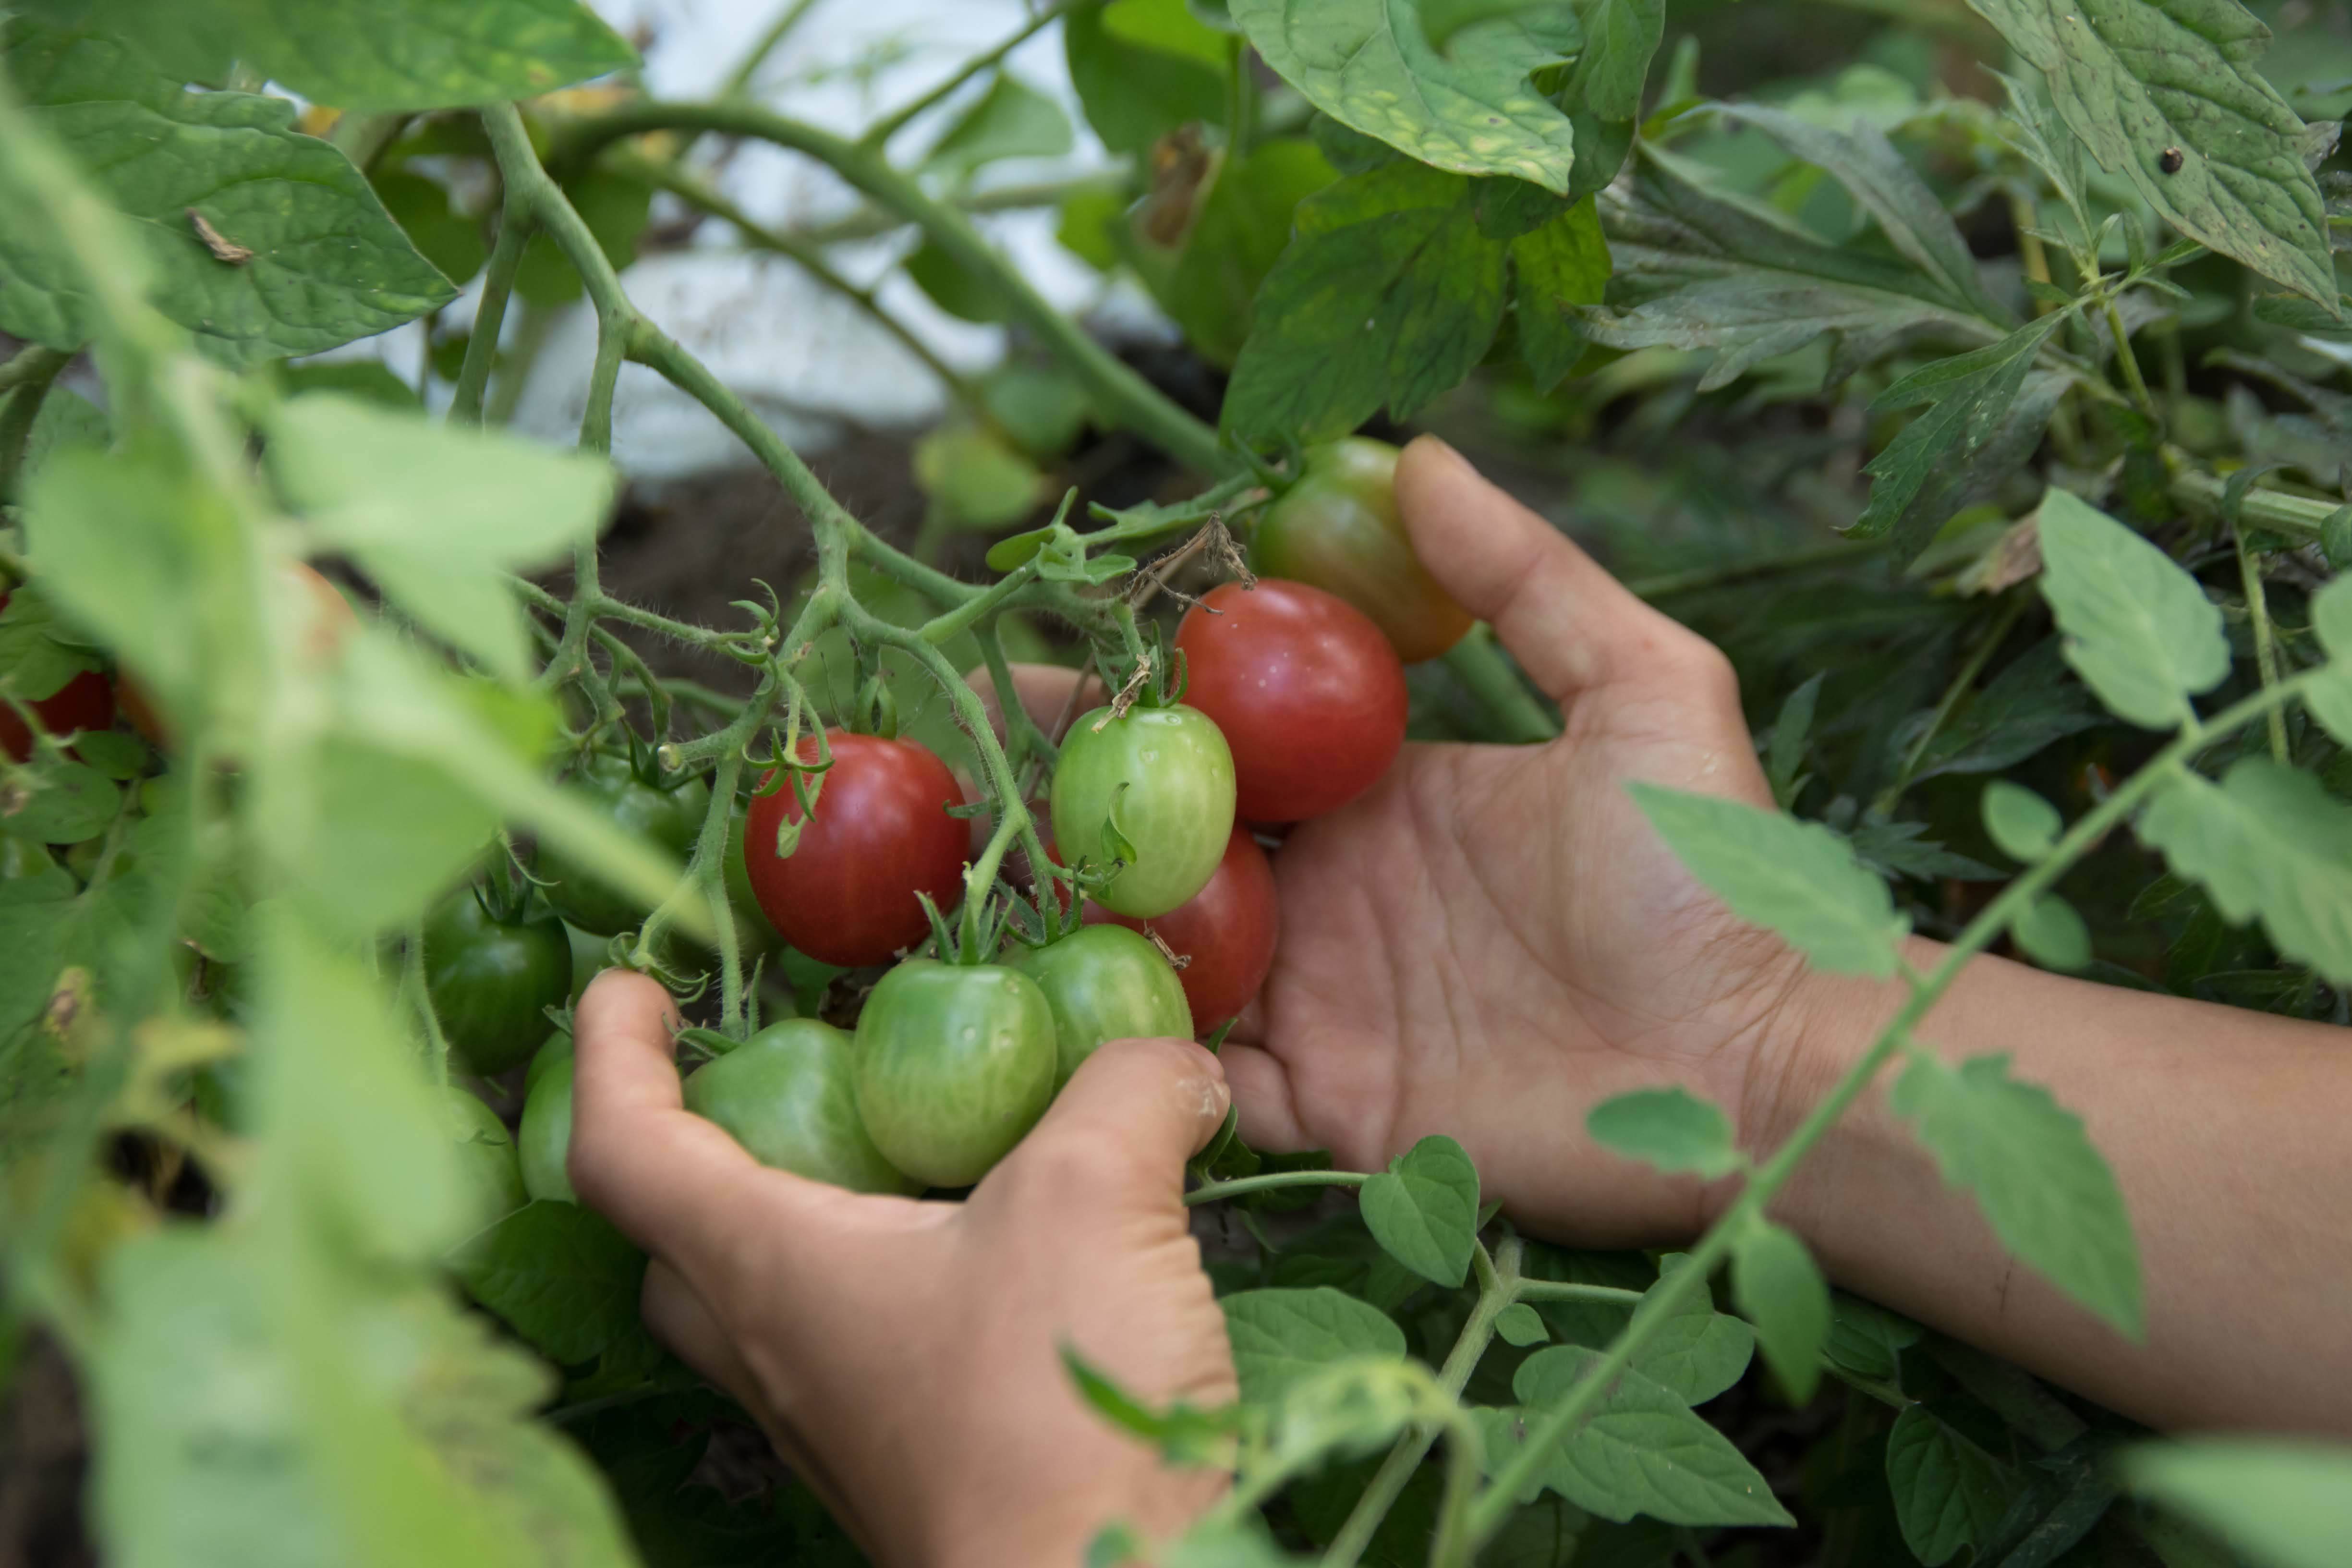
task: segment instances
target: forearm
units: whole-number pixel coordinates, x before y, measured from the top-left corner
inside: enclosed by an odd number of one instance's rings
[[[2017,1077],[2042,1084],[2079,1117],[2116,1174],[2137,1236],[2147,1291],[2147,1340],[2130,1344],[2007,1255],[1964,1193],[1944,1184],[1930,1157],[1887,1106],[1893,1068],[1807,1160],[1774,1212],[1801,1231],[1834,1280],[2142,1420],[2163,1427],[2258,1426],[2352,1436],[2352,1335],[2344,1331],[2342,1303],[2352,1299],[2352,1037],[2336,1028],[2067,979],[1997,958],[1972,962],[1921,1027],[1920,1038],[1948,1059],[2008,1052]],[[1755,1140],[1769,1147],[1865,1049],[1901,1001],[1896,986],[1824,979],[1796,1007],[1801,1021]],[[1912,958],[1924,970],[1941,956],[1935,944],[1917,942]]]

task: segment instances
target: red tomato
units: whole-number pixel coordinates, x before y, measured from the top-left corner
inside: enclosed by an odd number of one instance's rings
[[[1259,822],[1296,822],[1329,812],[1363,794],[1384,773],[1403,742],[1409,700],[1402,663],[1371,619],[1338,596],[1304,584],[1265,578],[1252,589],[1230,583],[1214,589],[1183,616],[1175,643],[1186,660],[1186,702],[1211,717],[1234,752],[1238,817]]]
[[[775,853],[780,827],[803,819],[792,783],[750,802],[744,838],[745,870],[759,906],[785,941],[809,957],[847,968],[877,963],[923,940],[930,929],[916,893],[928,893],[944,912],[960,901],[968,843],[967,825],[947,812],[964,799],[947,763],[920,743],[833,731],[828,734],[834,763],[816,789],[815,810],[789,858]],[[803,742],[799,755],[811,762],[819,754],[814,736]]]
[[[113,723],[115,709],[112,692],[103,675],[85,670],[77,674],[52,696],[26,704],[39,719],[43,730],[50,735],[109,730]],[[5,749],[11,761],[21,763],[30,759],[34,738],[14,706],[0,702],[0,749]]]
[[[1277,931],[1277,901],[1274,874],[1265,854],[1245,828],[1237,826],[1210,882],[1189,901],[1165,915],[1143,921],[1117,915],[1089,901],[1084,917],[1088,923],[1113,922],[1156,936],[1177,955],[1189,961],[1177,971],[1196,1028],[1210,1031],[1239,1013],[1262,986],[1272,963]]]

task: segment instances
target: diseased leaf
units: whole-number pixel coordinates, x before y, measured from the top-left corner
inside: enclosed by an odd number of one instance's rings
[[[1905,923],[1896,914],[1885,884],[1857,864],[1850,848],[1830,828],[1733,801],[1634,783],[1628,791],[1680,861],[1741,919],[1776,931],[1818,968],[1882,978],[1894,973]]]
[[[1601,193],[1600,213],[1616,266],[1604,306],[1585,312],[1585,331],[1594,341],[1626,350],[1657,345],[1717,352],[1699,390],[1724,386],[1759,362],[1794,351],[1827,333],[1836,338],[1829,375],[1832,382],[1897,343],[1927,334],[1969,344],[1984,342],[2002,330],[1956,302],[1931,279],[1912,267],[1853,247],[1826,245],[1770,209],[1710,186],[1702,170],[1646,142],[1639,143],[1633,176]]]
[[[1459,383],[1483,356],[1499,324],[1505,295],[1506,248],[1479,232],[1468,180],[1402,161],[1339,182],[1297,205],[1296,234],[1260,290],[1254,328],[1237,360],[1223,409],[1223,425],[1244,439],[1291,438],[1308,443],[1345,435],[1382,407],[1403,419]]]
[[[1939,464],[1966,465],[2002,430],[2020,395],[2036,354],[2067,313],[2053,311],[1988,346],[1925,365],[1891,384],[1871,405],[1874,414],[1927,405],[1864,469],[1874,478],[1869,502],[1848,533],[1860,539],[1884,536],[1903,525],[1897,560],[1906,560],[1926,545],[1946,517],[1913,506]],[[2037,425],[2031,433],[2037,444],[2042,431]]]
[[[322,350],[381,332],[447,302],[457,292],[410,244],[358,170],[332,144],[293,129],[294,107],[284,100],[228,91],[194,93],[151,72],[121,44],[89,36],[48,32],[18,21],[0,27],[0,55],[37,121],[86,171],[107,198],[137,222],[154,281],[154,305],[194,334],[203,351],[233,368]],[[25,212],[0,226],[0,328],[57,349],[74,349],[94,335],[95,324],[79,279]],[[195,224],[198,216],[217,237],[251,255],[238,261],[215,256]]]
[[[1236,1292],[1221,1300],[1244,1404],[1276,1405],[1292,1384],[1330,1364],[1364,1356],[1402,1356],[1407,1349],[1402,1331],[1377,1308],[1328,1286],[1310,1289],[1270,1289]]]
[[[1759,1219],[1742,1234],[1733,1251],[1733,1298],[1741,1313],[1755,1326],[1758,1342],[1772,1370],[1794,1404],[1809,1402],[1820,1378],[1820,1360],[1832,1321],[1829,1285],[1801,1239],[1787,1228]]]
[[[2269,42],[2269,29],[2231,0],[1969,0],[2022,57],[2044,74],[2060,116],[2106,171],[2122,171],[2156,211],[2181,232],[2334,310],[2336,296],[2322,198],[2303,157],[2304,125],[2254,67]]]
[[[2205,886],[2224,919],[2238,924],[2258,915],[2281,954],[2307,963],[2338,986],[2352,984],[2352,807],[2332,797],[2317,778],[2261,756],[2248,756],[2232,764],[2219,784],[2184,771],[2160,785],[2137,823],[2138,837],[2163,853],[2173,870]]]
[[[1416,1273],[1444,1287],[1463,1285],[1476,1245],[1479,1187],[1477,1173],[1463,1148],[1449,1137],[1433,1136],[1423,1139],[1360,1188],[1360,1198],[1363,1221],[1385,1251]]]
[[[646,1258],[598,1214],[573,1204],[539,1200],[514,1211],[462,1244],[449,1258],[450,1268],[477,1300],[498,1315],[553,1362],[568,1365],[591,1361],[636,1325]]]
[[[2219,1534],[2254,1561],[2277,1568],[2332,1568],[2352,1559],[2352,1458],[2342,1447],[2285,1438],[2217,1436],[2141,1446],[2124,1456],[2122,1468],[2127,1484]]]
[[[1592,201],[1579,201],[1510,242],[1517,347],[1539,392],[1548,391],[1577,363],[1587,344],[1577,308],[1597,304],[1603,299],[1612,267],[1611,255]]]
[[[1718,1107],[1678,1087],[1619,1094],[1594,1106],[1586,1118],[1587,1130],[1595,1141],[1617,1153],[1644,1162],[1667,1173],[1688,1172],[1710,1180],[1729,1173],[1739,1163],[1730,1122]]]
[[[2085,1135],[2080,1119],[2058,1105],[2045,1089],[2011,1078],[2005,1053],[1971,1058],[1956,1068],[1921,1052],[1897,1079],[1891,1100],[1896,1112],[1909,1120],[1948,1182],[1969,1190],[2004,1246],[2077,1301],[2134,1340],[2145,1332],[2144,1302],[2137,1242],[2114,1173]]]
[[[2195,717],[2190,698],[2218,685],[2230,672],[2230,654],[2220,612],[2193,577],[2142,536],[2054,486],[2045,495],[2039,512],[2042,591],[2063,634],[2065,658],[2117,716],[2148,729],[2169,729]]]
[[[1455,34],[1443,54],[1431,46],[1420,16],[1420,0],[1232,0],[1229,11],[1269,66],[1331,118],[1397,148],[1423,164],[1465,174],[1510,174],[1565,194],[1575,153],[1570,120],[1529,83],[1529,73],[1574,55],[1581,39],[1573,11],[1562,5],[1479,22]]]
[[[1886,1475],[1905,1542],[1917,1561],[1933,1568],[1969,1548],[1980,1553],[1989,1547],[2010,1503],[2013,1482],[2002,1466],[1923,1405],[1914,1404],[1900,1411],[1886,1439]]]

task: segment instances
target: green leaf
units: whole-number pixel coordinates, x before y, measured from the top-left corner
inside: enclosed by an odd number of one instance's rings
[[[1986,787],[1981,803],[1982,818],[1990,837],[2004,853],[2021,862],[2032,865],[2049,855],[2063,829],[2063,821],[2057,809],[2032,790],[2006,780],[1998,780]]]
[[[1886,1439],[1886,1474],[1905,1543],[1918,1561],[1934,1568],[1968,1548],[1980,1554],[1990,1546],[2010,1503],[2012,1482],[2003,1467],[1920,1404],[1906,1405],[1897,1415]]]
[[[519,605],[500,574],[509,568],[547,564],[593,535],[612,501],[616,479],[604,459],[490,432],[467,430],[336,395],[311,395],[289,400],[271,413],[268,460],[279,489],[330,547],[349,551],[408,616],[500,675],[518,680],[529,673],[528,645]]]
[[[1858,539],[1896,535],[1898,560],[1916,555],[1948,518],[1948,485],[1928,486],[1939,465],[1965,466],[1996,441],[2021,394],[2039,350],[2067,315],[2054,310],[1983,348],[1929,363],[1895,382],[1870,405],[1874,414],[1927,405],[1864,468],[1874,479],[1869,503],[1848,532]],[[1924,490],[1930,505],[1918,505]]]
[[[1034,458],[1048,459],[1070,449],[1086,426],[1089,405],[1085,387],[1061,369],[1010,361],[981,381],[980,391],[988,414],[1022,449]]]
[[[1181,0],[1121,0],[1111,7],[1078,6],[1063,16],[1064,45],[1072,83],[1088,121],[1109,151],[1132,154],[1147,153],[1158,140],[1189,122],[1220,121],[1224,111],[1224,83],[1230,70],[1207,68],[1193,47],[1171,52],[1158,46],[1185,37],[1169,13],[1189,14]],[[1113,31],[1107,13],[1118,10],[1124,26]],[[1166,29],[1150,24],[1167,21]]]
[[[449,191],[437,181],[399,170],[383,170],[372,175],[372,184],[389,215],[398,223],[420,254],[453,283],[463,285],[479,272],[488,257],[481,221],[453,211]]]
[[[2341,1447],[2284,1438],[2208,1437],[2139,1447],[2124,1455],[2121,1464],[2127,1485],[2215,1532],[2266,1568],[2334,1568],[2352,1559],[2352,1456]]]
[[[542,1201],[527,1204],[471,1237],[449,1255],[448,1265],[477,1301],[501,1318],[527,1341],[558,1364],[578,1364],[593,1359],[635,1327],[646,1258],[598,1214],[573,1204]]]
[[[1564,60],[1580,47],[1580,33],[1568,6],[1482,22],[1454,37],[1443,55],[1429,45],[1417,0],[1232,0],[1231,13],[1267,64],[1327,115],[1428,165],[1467,174],[1507,174],[1565,194],[1574,153],[1570,121],[1528,81],[1531,72]]]
[[[316,392],[340,394],[384,407],[413,413],[422,412],[424,405],[415,387],[398,377],[381,360],[321,362],[314,360],[283,365],[279,372],[280,384],[289,396]]]
[[[1620,1154],[1646,1163],[1667,1173],[1690,1172],[1710,1180],[1727,1174],[1740,1163],[1728,1119],[1712,1102],[1693,1097],[1685,1088],[1678,1086],[1622,1093],[1597,1104],[1586,1116],[1587,1130],[1596,1142]]]
[[[1550,1336],[1541,1316],[1532,1306],[1523,1302],[1515,1302],[1499,1313],[1496,1321],[1496,1332],[1508,1344],[1517,1347],[1532,1346],[1546,1342]]]
[[[1928,745],[1914,775],[1915,782],[1935,776],[2000,772],[2036,754],[2058,740],[2108,721],[2084,688],[2071,677],[2059,637],[2049,637],[2006,666],[1986,687],[1972,695]]]
[[[1576,363],[1587,347],[1579,308],[1596,305],[1603,299],[1612,260],[1592,200],[1579,201],[1510,243],[1514,308],[1518,349],[1539,392],[1550,390]]]
[[[79,674],[103,669],[104,662],[74,629],[59,620],[37,584],[26,583],[8,590],[6,605],[0,609],[0,688],[21,700],[35,701],[53,696]]]
[[[2304,698],[2310,713],[2340,742],[2352,747],[2352,574],[2338,576],[2315,595],[2310,601],[2311,624],[2330,658],[2320,673],[2312,678]],[[2341,512],[2352,529],[2352,505]]]
[[[1566,94],[1569,102],[1607,121],[1632,121],[1639,115],[1649,65],[1663,37],[1665,0],[1573,0],[1583,32],[1583,46]],[[1586,150],[1579,145],[1580,160]]]
[[[72,845],[99,837],[121,814],[121,790],[96,770],[75,760],[38,761],[14,773],[0,789],[0,833],[37,843]]]
[[[1324,440],[1345,435],[1385,405],[1395,418],[1407,418],[1462,380],[1485,354],[1499,324],[1505,297],[1506,247],[1479,233],[1469,181],[1415,163],[1399,163],[1343,180],[1297,205],[1295,236],[1260,290],[1252,333],[1238,357],[1223,413],[1224,426],[1245,439]]]
[[[1540,1482],[1590,1512],[1619,1522],[1643,1513],[1669,1523],[1696,1525],[1789,1524],[1794,1521],[1773,1497],[1769,1487],[1727,1439],[1672,1393],[1636,1372],[1622,1372],[1587,1417],[1552,1443],[1538,1473]],[[1512,1387],[1527,1409],[1480,1415],[1489,1436],[1486,1458],[1490,1474],[1500,1469],[1542,1420],[1545,1407],[1559,1404],[1600,1361],[1599,1353],[1583,1347],[1558,1346],[1536,1352],[1520,1366]]]
[[[1771,728],[1764,767],[1777,805],[1784,811],[1791,810],[1808,775],[1801,774],[1807,745],[1826,670],[1810,677],[1785,699]]]
[[[2352,984],[2352,807],[2334,799],[2315,777],[2258,755],[2234,763],[2219,784],[2183,771],[2161,784],[2136,826],[2140,838],[2161,851],[2173,870],[2205,886],[2224,919],[2239,924],[2256,915],[2282,955],[2308,963],[2336,985]]]
[[[1331,1364],[1365,1356],[1403,1357],[1407,1346],[1402,1331],[1377,1308],[1327,1286],[1309,1289],[1270,1289],[1237,1292],[1221,1300],[1244,1405],[1276,1405],[1293,1384]]]
[[[441,109],[535,97],[563,86],[639,65],[635,52],[579,0],[208,0],[164,29],[163,58],[181,62],[191,51],[230,56],[313,101],[353,110]],[[98,0],[92,16],[118,35],[140,43],[153,31],[154,10],[139,0]]]
[[[586,224],[606,260],[617,269],[625,269],[634,261],[637,242],[649,219],[652,187],[645,182],[598,168],[588,171],[564,184],[564,195]],[[516,273],[515,290],[522,299],[535,305],[556,306],[583,299],[585,288],[577,268],[551,235],[542,230],[529,240]]]
[[[1153,291],[1196,351],[1221,366],[1232,366],[1249,335],[1259,289],[1289,243],[1297,205],[1334,182],[1336,172],[1311,141],[1281,137],[1260,143],[1241,163],[1225,162],[1211,184],[1175,265]]]
[[[1821,1357],[1832,1323],[1829,1286],[1801,1239],[1786,1228],[1760,1218],[1742,1232],[1733,1252],[1733,1296],[1739,1311],[1756,1327],[1758,1345],[1792,1402],[1801,1405],[1809,1401],[1819,1381]]]
[[[1179,1401],[1160,1411],[1150,1409],[1065,1344],[1061,1352],[1064,1365],[1087,1404],[1116,1426],[1152,1444],[1169,1463],[1182,1466],[1213,1463],[1229,1451],[1231,1436],[1238,1424],[1238,1405],[1202,1410]]]
[[[1919,1342],[1924,1331],[1916,1323],[1892,1311],[1842,1291],[1832,1291],[1832,1317],[1823,1352],[1840,1365],[1866,1377],[1890,1382],[1898,1380],[1901,1352]]]
[[[76,448],[105,448],[112,437],[108,416],[79,394],[67,387],[51,385],[27,436],[23,460],[17,474],[18,495],[47,461],[59,451]]]
[[[1442,1286],[1457,1287],[1464,1283],[1476,1243],[1479,1184],[1475,1167],[1457,1142],[1442,1135],[1423,1138],[1360,1189],[1360,1208],[1365,1224],[1385,1251],[1416,1273]]]
[[[107,40],[10,24],[0,33],[5,62],[42,128],[52,134],[112,204],[138,221],[159,310],[193,332],[204,352],[232,367],[320,351],[385,331],[449,301],[457,291],[413,248],[357,169],[332,144],[293,130],[294,106],[280,99],[233,92],[188,92]],[[0,226],[0,328],[58,349],[75,348],[96,334],[80,281],[32,223]],[[193,214],[247,257],[216,256],[198,232]]]
[[[1717,1311],[1710,1289],[1704,1283],[1685,1296],[1633,1359],[1631,1369],[1667,1390],[1687,1405],[1696,1405],[1717,1396],[1738,1381],[1752,1359],[1757,1341],[1749,1326],[1738,1318]],[[1643,1294],[1656,1294],[1676,1272],[1688,1265],[1685,1255],[1670,1254],[1660,1260],[1660,1278]]]
[[[1853,247],[1825,244],[1775,211],[1710,185],[1703,169],[1643,141],[1632,179],[1616,182],[1597,199],[1616,268],[1606,306],[1585,312],[1584,330],[1595,341],[1622,350],[1657,346],[1717,353],[1698,387],[1705,392],[1727,385],[1756,363],[1792,352],[1828,333],[1836,339],[1828,377],[1832,383],[1896,342],[1928,334],[1974,344],[1994,330],[1981,318],[1955,303],[1938,284],[1912,266]]]
[[[2170,729],[2195,718],[2190,698],[2218,685],[2230,672],[2230,655],[2221,613],[2192,577],[2147,540],[2066,491],[2053,488],[2046,492],[2038,515],[2042,563],[2042,589],[2066,639],[2065,658],[2115,714],[2147,729]]]
[[[1008,74],[999,73],[984,94],[957,119],[924,157],[923,171],[951,182],[962,180],[985,164],[1005,159],[1058,157],[1070,152],[1074,143],[1069,121],[1057,103]]]
[[[1027,518],[1045,497],[1046,477],[1030,459],[994,434],[978,426],[951,425],[933,431],[918,441],[913,456],[916,481],[950,527],[980,532],[999,531]]]
[[[2088,966],[2094,955],[2091,936],[2080,914],[2064,899],[2052,892],[2038,895],[2011,923],[2010,931],[2020,948],[2037,963],[2048,969],[2068,973],[2077,972]]]
[[[72,748],[80,760],[109,779],[122,782],[138,778],[146,769],[150,755],[146,744],[135,736],[111,731],[83,733]]]
[[[1885,883],[1860,866],[1847,845],[1827,827],[1738,802],[1675,791],[1637,781],[1627,790],[1679,861],[1745,921],[1772,929],[1822,970],[1885,978],[1896,968],[1905,922],[1897,916]]]
[[[1934,1156],[1947,1182],[1969,1190],[2004,1246],[2078,1302],[2135,1341],[2145,1332],[2145,1311],[2137,1242],[2114,1174],[2083,1131],[2082,1122],[2040,1087],[2010,1078],[2005,1053],[1970,1058],[1955,1069],[1923,1051],[1916,1055],[1895,1086],[1891,1102]]]
[[[2303,156],[2304,125],[2254,67],[2269,41],[2269,30],[2233,0],[2105,0],[2090,6],[2056,0],[1969,0],[2021,55],[2043,73],[2060,116],[2106,171],[2121,171],[2163,218],[2183,233],[2332,309],[2336,292],[2322,198]]]

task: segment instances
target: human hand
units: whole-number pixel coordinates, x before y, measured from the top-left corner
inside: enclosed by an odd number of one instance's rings
[[[1364,797],[1294,830],[1275,859],[1282,917],[1272,974],[1223,1048],[1245,1137],[1260,1148],[1328,1148],[1341,1167],[1371,1171],[1431,1132],[1460,1139],[1511,1217],[1543,1236],[1615,1246],[1672,1240],[1703,1229],[1710,1191],[1693,1178],[1666,1178],[1598,1149],[1582,1132],[1585,1112],[1601,1100],[1632,1089],[1681,1084],[1725,1107],[1743,1128],[1775,1126],[1784,1050],[1780,1017],[1802,968],[1775,936],[1742,923],[1681,868],[1624,791],[1636,779],[1770,806],[1727,660],[1704,639],[1638,600],[1549,523],[1479,477],[1453,448],[1425,437],[1404,450],[1395,490],[1418,555],[1454,597],[1485,621],[1563,712],[1565,732],[1544,746],[1412,744]],[[1066,699],[1070,672],[1029,666],[1017,674],[1024,708],[1049,724]]]
[[[580,1002],[571,1178],[580,1195],[651,1254],[642,1310],[656,1334],[755,1415],[782,1455],[877,1563],[954,1567],[1077,1563],[1096,1531],[1119,1518],[1155,1536],[1176,1534],[1225,1484],[1218,1472],[1174,1469],[1083,1406],[1058,1359],[1066,1344],[1147,1401],[1224,1405],[1238,1392],[1226,1334],[1181,1204],[1182,1164],[1221,1125],[1228,1100],[1219,1063],[1194,1044],[1164,1040],[1113,1041],[1089,1058],[1035,1129],[961,1204],[857,1194],[759,1165],[718,1126],[685,1111],[670,1045],[677,1022],[666,991],[646,977],[618,970],[600,974]]]

